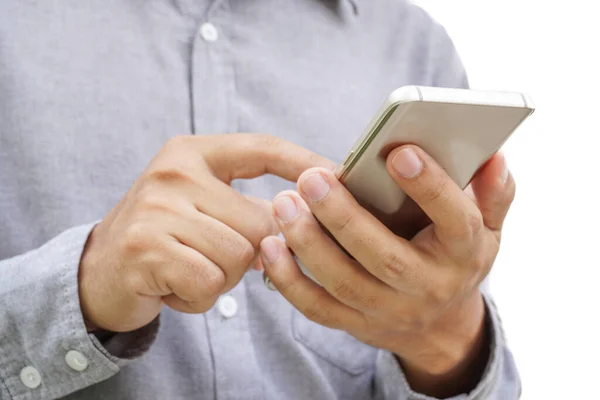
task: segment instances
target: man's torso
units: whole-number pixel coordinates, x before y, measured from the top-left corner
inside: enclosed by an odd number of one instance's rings
[[[387,94],[399,86],[410,84],[437,85],[432,57],[444,32],[419,10],[400,1],[304,1],[90,0],[33,1],[7,0],[0,5],[0,260],[35,248],[67,228],[101,219],[116,203],[168,138],[182,134],[205,134],[237,132],[259,132],[277,135],[340,162]],[[185,315],[165,310],[161,316],[161,331],[149,353],[111,379],[76,394],[72,398],[216,398],[222,399],[253,398],[369,398],[376,351],[344,333],[321,327],[303,318],[277,293],[265,289],[260,273],[250,272],[230,294],[239,308],[232,318],[224,318],[217,307],[203,315]],[[234,182],[235,189],[270,200],[279,190],[294,187],[270,176],[254,180]]]

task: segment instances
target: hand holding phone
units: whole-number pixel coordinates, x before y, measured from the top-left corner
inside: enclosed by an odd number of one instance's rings
[[[431,223],[430,219],[414,201],[406,195],[386,170],[386,159],[392,150],[404,144],[416,144],[436,161],[462,190],[467,186],[477,172],[500,148],[511,135],[534,110],[531,99],[523,93],[466,90],[415,86],[406,86],[398,89],[391,93],[346,157],[345,161],[335,170],[335,175],[363,207],[371,213],[397,235],[409,239]],[[297,258],[298,264],[305,274],[312,278],[310,273]],[[265,283],[273,290],[269,278],[265,275]]]
[[[385,165],[388,154],[395,148],[404,144],[415,144],[421,148],[442,166],[451,178],[463,189],[467,186],[479,168],[493,156],[517,128],[534,110],[531,99],[523,93],[467,90],[414,86],[408,86],[396,90],[390,95],[336,172],[336,176],[361,204],[400,236],[410,238],[430,222],[418,206],[402,191],[389,175]]]

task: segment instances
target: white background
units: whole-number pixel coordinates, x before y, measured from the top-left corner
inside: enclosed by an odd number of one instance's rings
[[[502,248],[492,275],[492,289],[503,317],[510,347],[513,351],[523,380],[523,399],[600,399],[600,325],[597,321],[600,316],[600,259],[600,152],[600,20],[596,11],[597,3],[591,0],[548,1],[520,0],[419,0],[420,4],[447,28],[466,66],[473,88],[525,91],[532,96],[537,110],[506,144],[505,151],[510,168],[517,182],[517,197],[505,226]]]

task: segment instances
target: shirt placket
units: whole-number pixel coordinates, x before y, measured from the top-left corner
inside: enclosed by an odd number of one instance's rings
[[[214,368],[215,380],[215,398],[219,400],[258,399],[265,399],[260,372],[251,338],[248,322],[248,306],[246,292],[246,285],[242,282],[228,293],[220,296],[215,306],[206,314],[206,318]]]
[[[234,53],[229,36],[228,26],[232,25],[231,11],[228,0],[216,0],[206,6],[206,12],[199,19],[192,47],[190,74],[193,134],[209,134],[234,132],[238,130],[235,108],[235,84]],[[205,316],[214,374],[214,395],[217,400],[252,399],[263,399],[264,395],[257,362],[248,324],[246,288],[242,282],[228,293],[221,296],[213,308]]]
[[[232,21],[229,0],[214,0],[206,8],[206,13],[199,18],[195,36],[192,45],[192,53],[190,70],[192,115],[193,125],[192,129],[194,134],[209,134],[234,132],[237,128],[237,118],[234,107],[235,95],[235,73],[233,59],[233,53],[228,28]]]

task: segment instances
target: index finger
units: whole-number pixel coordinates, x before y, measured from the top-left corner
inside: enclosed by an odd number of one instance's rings
[[[224,182],[228,183],[235,179],[249,179],[268,174],[272,174],[293,182],[297,181],[298,177],[306,170],[312,167],[322,167],[332,170],[336,167],[333,162],[311,151],[283,139],[274,136],[262,134],[229,134],[223,135],[204,136],[206,143],[203,149],[205,154],[205,161],[215,176]]]
[[[423,277],[427,275],[426,266],[422,262],[420,253],[406,240],[397,236],[365,209],[361,207],[351,194],[336,178],[331,171],[312,169],[303,174],[300,178],[298,184],[299,193],[315,216],[349,254],[373,275],[389,286],[398,290],[409,291],[415,287],[419,287]]]

